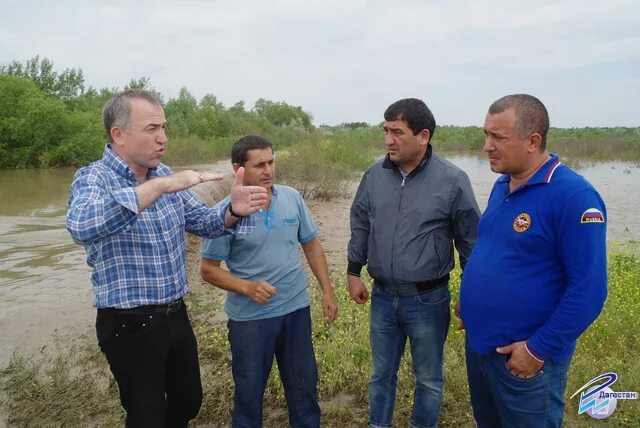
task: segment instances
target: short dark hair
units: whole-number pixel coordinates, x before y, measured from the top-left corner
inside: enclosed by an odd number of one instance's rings
[[[257,135],[248,135],[240,138],[233,144],[231,154],[231,163],[243,166],[248,159],[248,151],[256,149],[262,149],[269,148],[273,151],[272,143],[265,138]]]
[[[111,129],[114,125],[124,130],[128,130],[129,126],[129,121],[131,110],[131,99],[142,99],[147,101],[152,104],[160,106],[161,104],[158,98],[151,92],[141,89],[128,89],[117,94],[110,99],[104,106],[102,110],[103,120],[107,136],[110,142],[113,142],[111,135]]]
[[[413,134],[416,135],[426,128],[430,132],[430,141],[434,134],[436,126],[436,121],[431,111],[423,101],[415,98],[406,98],[395,102],[388,107],[384,114],[385,121],[401,120],[407,123],[408,127],[412,130]]]
[[[549,128],[549,116],[546,108],[542,102],[536,97],[526,94],[511,94],[503,97],[494,102],[489,108],[489,114],[499,114],[511,108],[515,109],[515,130],[522,139],[534,133],[541,134],[541,150],[546,150],[546,139]]]

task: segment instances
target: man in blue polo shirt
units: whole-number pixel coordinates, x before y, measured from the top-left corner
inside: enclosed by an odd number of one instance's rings
[[[487,207],[480,220],[477,241],[463,275],[460,300],[461,317],[467,332],[467,369],[474,416],[479,427],[560,427],[562,423],[567,373],[577,339],[600,313],[607,295],[606,250],[606,211],[604,202],[590,183],[560,162],[559,156],[547,153],[546,142],[549,120],[546,108],[537,98],[519,94],[503,97],[492,104],[486,116],[484,128],[486,138],[484,149],[488,154],[491,170],[502,174],[493,187]]]
[[[267,208],[252,215],[256,227],[251,235],[222,237],[205,241],[202,256],[202,279],[228,292],[224,308],[228,316],[229,339],[232,355],[232,370],[235,384],[234,405],[232,420],[233,427],[262,427],[263,396],[275,354],[285,392],[291,427],[320,427],[320,415],[316,389],[318,377],[311,337],[311,322],[307,289],[308,282],[299,251],[300,243],[310,266],[322,289],[322,307],[325,319],[330,322],[336,318],[337,308],[325,257],[311,216],[299,193],[291,187],[274,184],[275,164],[272,144],[263,137],[248,135],[234,143],[231,156],[234,170],[245,167],[244,183],[266,188],[268,192]],[[223,259],[230,271],[219,267]]]

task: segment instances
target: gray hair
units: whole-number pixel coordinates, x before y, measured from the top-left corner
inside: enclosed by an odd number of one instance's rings
[[[515,109],[515,130],[522,139],[534,133],[541,134],[541,150],[546,150],[546,139],[549,128],[549,118],[548,113],[543,103],[535,97],[525,94],[515,94],[502,97],[493,103],[489,108],[489,114],[499,114],[511,108]]]
[[[131,99],[142,99],[147,101],[152,104],[160,106],[161,104],[157,97],[151,92],[141,89],[128,89],[117,94],[110,99],[104,106],[102,110],[103,120],[107,136],[110,142],[113,142],[111,135],[111,128],[116,126],[124,130],[129,130],[129,121],[131,110]]]

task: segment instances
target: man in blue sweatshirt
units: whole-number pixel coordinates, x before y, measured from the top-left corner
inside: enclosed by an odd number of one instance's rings
[[[479,427],[560,427],[562,423],[567,373],[577,339],[600,313],[607,295],[606,251],[606,211],[604,202],[590,183],[560,162],[559,157],[546,151],[546,136],[549,126],[548,112],[540,101],[529,95],[518,94],[503,97],[492,104],[486,116],[484,127],[486,137],[484,149],[488,154],[491,170],[502,174],[493,187],[486,210],[480,220],[477,241],[463,275],[460,301],[461,317],[467,332],[467,368],[474,416]]]

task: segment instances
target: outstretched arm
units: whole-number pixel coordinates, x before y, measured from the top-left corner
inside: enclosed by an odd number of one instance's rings
[[[151,179],[136,187],[135,192],[138,199],[138,210],[142,211],[151,205],[161,196],[165,193],[174,193],[191,188],[197,184],[208,181],[220,180],[225,177],[221,174],[210,172],[198,172],[190,170],[185,170],[174,174],[159,177]]]

